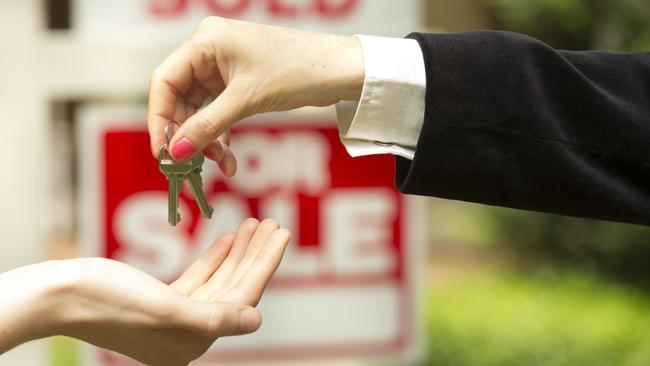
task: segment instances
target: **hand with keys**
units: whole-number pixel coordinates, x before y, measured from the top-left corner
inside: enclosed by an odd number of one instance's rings
[[[152,153],[157,157],[159,148],[165,141],[164,129],[173,120],[181,125],[168,143],[170,155],[177,160],[188,160],[196,154],[203,154],[208,158],[216,161],[224,175],[233,176],[236,170],[236,159],[229,145],[229,130],[232,125],[245,118],[259,113],[288,110],[306,106],[328,106],[342,100],[360,100],[365,73],[362,48],[357,38],[262,25],[215,17],[209,17],[202,21],[193,34],[156,69],[151,76],[149,96],[148,121]],[[212,101],[201,109],[207,99]]]

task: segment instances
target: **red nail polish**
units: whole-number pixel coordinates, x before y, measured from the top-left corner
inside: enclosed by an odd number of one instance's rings
[[[203,153],[204,156],[212,160],[217,161],[218,159],[216,155],[211,151],[208,150],[204,150]]]
[[[171,151],[171,154],[174,159],[181,161],[189,159],[196,151],[196,148],[192,144],[187,138],[183,138],[174,145]]]

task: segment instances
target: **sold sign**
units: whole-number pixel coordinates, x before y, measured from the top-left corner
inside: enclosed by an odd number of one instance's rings
[[[417,262],[410,256],[419,230],[414,225],[422,220],[419,214],[414,215],[414,201],[399,194],[393,187],[393,157],[386,155],[351,159],[341,145],[334,122],[317,116],[286,117],[257,122],[243,122],[232,132],[232,147],[238,159],[238,173],[232,178],[225,178],[211,161],[204,163],[204,190],[215,211],[210,220],[202,218],[189,190],[185,187],[179,206],[182,219],[176,228],[167,224],[167,183],[150,154],[143,107],[97,106],[84,109],[80,123],[82,193],[84,205],[82,227],[88,254],[117,259],[139,268],[167,282],[172,281],[223,232],[234,230],[246,217],[273,218],[294,234],[281,265],[259,306],[266,319],[262,329],[251,336],[220,339],[202,360],[206,362],[216,360],[243,361],[294,358],[314,359],[325,357],[376,357],[412,358],[415,342],[412,274]],[[96,365],[125,365],[131,362],[104,350],[90,352]]]
[[[421,24],[422,0],[397,1],[393,0],[115,0],[98,2],[94,0],[76,0],[73,10],[74,33],[87,41],[113,45],[127,44],[154,50],[158,46],[168,51],[178,46],[197,26],[204,17],[213,15],[260,23],[347,35],[360,34],[400,37],[419,29]]]
[[[154,15],[160,17],[179,17],[192,10],[191,7],[203,8],[212,15],[239,18],[245,17],[256,6],[260,7],[273,17],[284,18],[298,18],[311,14],[315,14],[321,17],[335,19],[345,17],[358,8],[359,0],[312,0],[308,1],[272,0],[198,0],[194,1],[186,0],[150,0],[148,10]]]

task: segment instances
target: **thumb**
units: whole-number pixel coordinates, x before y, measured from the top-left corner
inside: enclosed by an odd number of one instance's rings
[[[233,124],[244,118],[242,101],[245,100],[234,83],[230,83],[224,90],[215,100],[186,120],[172,138],[170,145],[170,153],[175,160],[186,160],[199,151],[203,151],[206,147],[226,131]]]
[[[240,335],[251,333],[257,330],[261,325],[262,320],[261,315],[255,308],[240,304],[225,302],[207,303],[209,302],[199,302],[187,299],[186,305],[179,311],[177,320],[180,326],[214,339],[225,336]]]

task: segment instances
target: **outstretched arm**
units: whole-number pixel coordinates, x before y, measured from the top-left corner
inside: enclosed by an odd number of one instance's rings
[[[174,283],[167,285],[148,275],[122,263],[102,258],[88,258],[46,262],[17,269],[0,275],[0,353],[29,340],[55,335],[67,335],[122,353],[146,364],[165,365],[186,364],[202,355],[218,337],[250,333],[258,329],[262,319],[255,308],[269,280],[279,264],[290,237],[290,233],[271,220],[259,221],[252,219],[245,220],[235,233],[224,234]]]
[[[397,187],[403,192],[562,214],[650,225],[650,52],[625,54],[558,51],[537,40],[516,33],[488,31],[445,34],[412,34],[405,40],[345,37],[266,26],[210,17],[199,26],[193,35],[155,71],[151,80],[148,123],[154,152],[162,145],[164,126],[172,120],[183,124],[170,142],[173,157],[183,159],[201,151],[218,162],[225,175],[235,174],[235,159],[228,146],[228,127],[244,118],[257,113],[285,110],[309,105],[323,106],[345,101],[358,101],[356,108],[339,114],[341,137],[352,155],[384,153],[398,154],[396,168]],[[205,97],[217,98],[199,111]]]
[[[411,34],[421,46],[426,70],[426,111],[413,161],[397,158],[397,184],[403,192],[576,216],[650,225],[650,52],[616,53],[559,51],[535,39],[517,33],[490,31],[477,31],[453,34]]]

